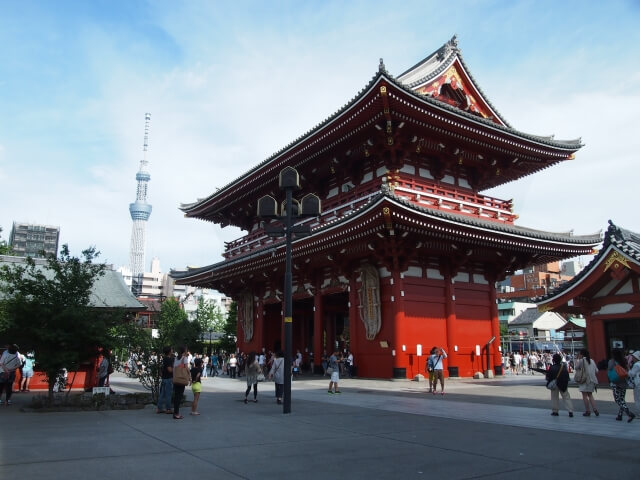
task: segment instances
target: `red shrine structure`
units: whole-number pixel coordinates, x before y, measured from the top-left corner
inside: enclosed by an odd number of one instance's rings
[[[602,248],[589,264],[569,282],[562,285],[537,301],[539,311],[550,310],[569,315],[582,314],[586,320],[586,337],[591,357],[597,361],[610,358],[612,349],[619,348],[625,350],[640,350],[640,234],[622,228],[609,221]],[[600,371],[601,380],[606,382],[606,372]]]
[[[481,191],[518,179],[572,158],[581,145],[580,140],[565,141],[523,133],[510,127],[484,95],[464,63],[455,38],[398,77],[389,75],[381,59],[377,75],[347,104],[316,127],[209,197],[181,206],[185,216],[244,229],[247,235],[225,245],[224,260],[209,266],[170,273],[178,283],[217,289],[238,302],[238,346],[241,351],[281,348],[283,344],[283,292],[285,261],[285,239],[270,237],[265,231],[265,221],[257,216],[257,200],[267,194],[279,199],[278,174],[286,167],[296,168],[300,176],[299,199],[311,192],[322,199],[322,215],[297,222],[311,227],[311,235],[292,241],[293,350],[314,352],[314,364],[319,367],[322,351],[352,350],[359,377],[412,378],[425,370],[426,356],[433,345],[447,350],[446,364],[449,376],[472,376],[475,372],[490,370],[502,373],[495,282],[523,267],[591,253],[601,239],[600,235],[583,236],[534,230],[516,225],[512,202],[483,195]]]

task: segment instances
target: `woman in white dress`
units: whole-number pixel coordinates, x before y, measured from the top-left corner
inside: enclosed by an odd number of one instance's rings
[[[579,385],[579,391],[581,392],[585,408],[584,416],[591,416],[590,406],[595,416],[599,416],[599,411],[598,411],[593,397],[593,393],[598,384],[598,380],[596,374],[598,370],[595,361],[591,360],[589,352],[585,349],[581,349],[577,356],[576,367],[576,375],[581,375],[584,380]]]

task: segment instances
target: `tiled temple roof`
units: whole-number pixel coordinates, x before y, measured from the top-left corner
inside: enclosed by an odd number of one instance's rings
[[[312,228],[312,236],[316,236],[324,231],[348,222],[355,216],[361,214],[386,198],[408,208],[428,215],[434,218],[452,222],[464,226],[492,231],[508,235],[512,235],[540,241],[556,242],[564,244],[574,244],[588,246],[594,246],[601,241],[600,233],[575,237],[571,232],[550,232],[486,220],[464,215],[419,206],[394,194],[387,186],[383,184],[380,193],[372,196],[366,205],[326,224]],[[186,271],[171,271],[170,276],[176,279],[193,276],[248,260],[256,256],[263,255],[284,243],[283,239],[281,242],[272,244],[266,248],[254,251],[201,268],[190,268]]]
[[[421,94],[415,91],[409,86],[389,74],[381,59],[378,71],[364,88],[359,91],[354,97],[333,114],[261,162],[253,168],[230,182],[207,197],[199,199],[194,202],[181,204],[180,209],[186,212],[222,194],[263,167],[269,164],[308,139],[331,123],[351,108],[381,80],[385,80],[407,94],[421,101],[452,114],[490,129],[525,140],[534,142],[543,146],[565,150],[569,153],[573,153],[583,146],[580,138],[571,140],[557,140],[552,136],[542,136],[524,133],[511,127],[503,120],[504,125],[498,124],[490,119],[486,119],[460,109],[427,95]],[[467,73],[474,83],[480,93],[479,87],[475,83],[466,65]],[[457,55],[462,63],[462,58],[458,51]],[[497,110],[490,106],[496,114]],[[482,93],[484,100],[488,101]]]
[[[572,288],[588,276],[592,269],[596,267],[608,253],[611,247],[616,249],[636,262],[640,262],[640,234],[618,227],[609,219],[609,226],[605,234],[602,247],[598,253],[585,268],[569,281],[548,292],[548,294],[536,299],[536,303],[543,303],[554,297],[555,297]]]

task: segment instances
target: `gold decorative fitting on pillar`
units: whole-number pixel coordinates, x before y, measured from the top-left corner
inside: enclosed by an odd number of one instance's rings
[[[500,169],[498,169],[500,168],[496,169],[496,176],[500,176]]]
[[[381,85],[380,90],[381,95],[386,96],[387,94],[387,90],[386,86],[382,86]]]
[[[369,149],[365,149],[364,153],[365,155],[365,157],[369,157],[370,155],[369,151],[367,150]]]
[[[386,127],[386,131],[389,135],[392,131],[392,125],[391,121],[387,121]]]
[[[392,145],[394,144],[394,140],[393,137],[388,137],[387,140],[388,145]]]
[[[383,113],[386,115],[390,114],[388,113],[390,112],[388,107],[384,107],[383,109]]]
[[[422,148],[418,145],[416,148],[416,153],[420,153],[421,149]]]
[[[458,164],[461,165],[463,165],[463,158],[461,155],[458,160]]]

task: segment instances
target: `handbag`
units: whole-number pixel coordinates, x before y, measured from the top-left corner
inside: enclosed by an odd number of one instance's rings
[[[263,373],[259,373],[257,376],[257,380],[258,382],[262,382],[265,381],[265,377]]]
[[[332,374],[334,370],[332,367],[327,367],[327,374]]]
[[[580,366],[580,368],[576,369],[574,376],[574,382],[581,384],[585,383],[587,379],[587,374],[585,368],[585,361],[583,360]]]
[[[188,386],[190,378],[189,372],[185,365],[181,363],[181,365],[173,369],[173,384],[177,385]]]
[[[554,390],[558,388],[557,385],[557,380],[564,367],[565,366],[561,365],[557,375],[556,378],[547,383],[546,388],[550,390]]]

